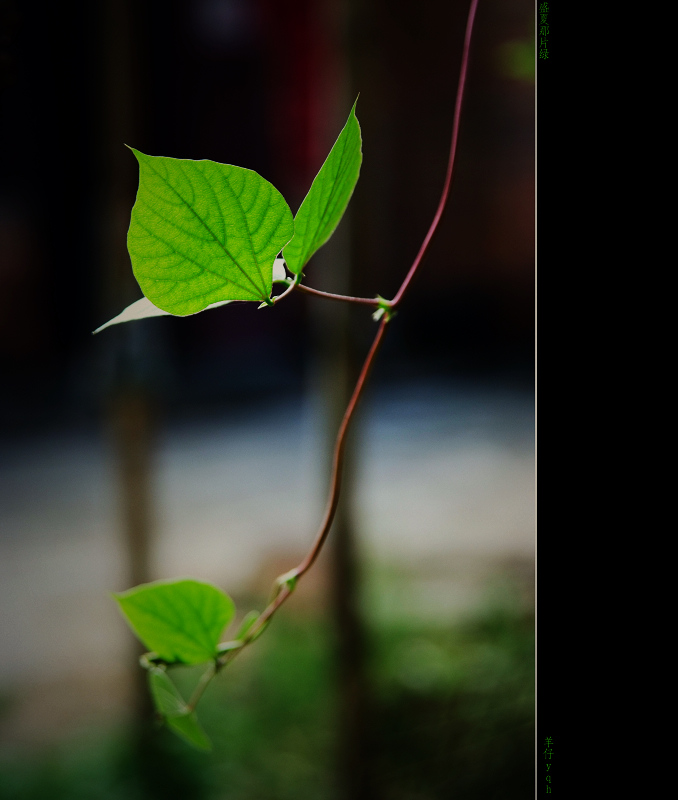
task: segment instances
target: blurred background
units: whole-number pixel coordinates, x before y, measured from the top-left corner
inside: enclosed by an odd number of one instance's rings
[[[468,3],[447,0],[108,0],[62,4],[0,0],[0,327],[0,798],[205,798],[209,800],[515,798],[532,796],[534,767],[534,5],[526,0],[480,0],[451,201],[426,263],[390,329],[353,431],[342,504],[326,551],[262,638],[212,684],[200,713],[215,750],[200,755],[153,725],[137,649],[109,594],[147,580],[185,575],[215,582],[235,597],[240,616],[264,605],[273,579],[296,564],[311,543],[325,503],[331,445],[353,380],[375,331],[369,312],[294,294],[273,310],[240,303],[184,319],[160,318],[90,332],[141,296],[126,253],[126,233],[138,183],[136,161],[124,143],[153,155],[221,161],[254,169],[279,188],[295,213],[359,94],[364,160],[349,212],[332,239],[308,264],[306,284],[364,296],[394,296],[429,226],[443,183]]]

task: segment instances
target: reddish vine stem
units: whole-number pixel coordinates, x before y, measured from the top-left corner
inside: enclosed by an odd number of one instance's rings
[[[306,556],[298,566],[285,575],[279,586],[277,593],[247,635],[246,640],[252,640],[292,592],[290,581],[295,582],[309,570],[318,556],[329,533],[339,499],[347,431],[383,339],[390,315],[384,314],[369,352],[364,363],[338,432],[335,444],[329,495],[324,517],[312,546]]]
[[[216,674],[217,670],[216,664],[212,664],[202,676],[187,705],[188,711],[193,711],[203,694],[208,685]]]
[[[308,571],[317,558],[328,535],[339,500],[343,459],[348,428],[381,344],[393,309],[399,304],[420,266],[441,219],[449,196],[456,154],[462,102],[466,83],[470,44],[478,0],[472,0],[469,10],[462,54],[462,61],[455,105],[451,142],[446,176],[440,200],[432,222],[415,259],[393,300],[387,301],[379,299],[357,298],[322,292],[294,282],[283,294],[285,295],[294,288],[306,293],[331,299],[373,306],[382,307],[384,311],[377,333],[363,366],[337,435],[334,453],[329,495],[324,517],[314,541],[307,555],[297,567],[278,579],[274,596],[242,641],[244,645],[250,643],[263,628],[292,592],[297,580]],[[242,648],[230,652],[218,666],[223,666],[236,656]]]
[[[466,82],[468,67],[470,44],[478,2],[478,0],[472,0],[469,10],[462,54],[462,59],[454,112],[450,150],[445,181],[439,203],[432,222],[419,250],[405,278],[393,300],[389,301],[376,299],[360,298],[338,295],[320,291],[297,283],[296,288],[304,292],[325,298],[375,306],[389,306],[394,309],[399,303],[419,268],[437,229],[447,203],[451,186],[456,155],[462,103]]]
[[[348,428],[379,349],[381,345],[390,316],[387,312],[382,318],[373,343],[364,363],[353,393],[346,410],[336,438],[329,497],[324,518],[312,547],[306,557],[296,569],[296,578],[300,578],[313,565],[328,534],[338,503],[341,485],[343,461]]]
[[[417,271],[436,231],[447,202],[451,185],[456,153],[461,113],[461,109],[466,81],[470,44],[478,0],[472,0],[468,16],[463,48],[461,66],[454,113],[450,151],[445,182],[438,207],[428,232],[412,265],[396,295],[391,302],[394,307],[399,303]]]
[[[328,299],[372,306],[377,307],[385,304],[390,306],[390,301],[385,301],[378,298],[361,298],[336,294],[314,289],[302,284],[296,284],[295,288],[302,292]]]
[[[295,282],[291,282],[285,290],[279,295],[272,297],[272,301],[274,305],[286,296],[296,288],[299,288]]]

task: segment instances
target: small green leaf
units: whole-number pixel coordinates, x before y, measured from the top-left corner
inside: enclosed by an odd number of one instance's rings
[[[166,719],[167,726],[176,734],[198,749],[206,751],[210,751],[212,746],[210,741],[197,719],[195,712],[191,712],[184,715],[174,717]]]
[[[149,672],[149,685],[155,708],[163,717],[167,725],[172,731],[190,744],[199,749],[207,751],[211,750],[211,742],[198,722],[195,712],[190,711],[176,687],[164,669],[158,668],[152,668]]]
[[[260,613],[255,610],[249,612],[243,619],[237,634],[236,635],[236,640],[242,640],[247,634],[255,622],[259,619]]]
[[[230,597],[213,585],[190,579],[182,579],[144,584],[114,596],[131,627],[142,642],[164,661],[191,664],[201,663],[217,657],[217,645],[224,629],[232,620],[235,614],[235,606]]]
[[[252,629],[258,621],[261,615],[258,611],[250,611],[242,621],[236,637],[236,640],[253,642],[264,632],[270,623],[270,618],[264,622],[258,630],[249,638]]]
[[[276,584],[281,587],[286,584],[291,592],[295,590],[298,580],[298,574],[296,569],[293,569],[280,576],[276,580]]]
[[[206,160],[199,161],[150,156],[131,148],[139,163],[139,187],[128,234],[128,247],[135,276],[145,296],[159,309],[180,316],[196,313],[217,302],[238,300],[265,301],[271,293],[273,263],[276,256],[294,235],[294,225],[290,209],[281,194],[267,181],[252,170]]]
[[[158,316],[175,316],[154,306],[148,298],[144,297],[129,306],[122,312],[92,332],[95,334],[115,324]],[[272,277],[273,283],[288,283],[284,265],[284,259],[280,258],[276,258],[273,265]],[[234,302],[229,300],[226,300],[208,305],[205,310],[216,308]]]
[[[345,211],[358,179],[362,159],[360,126],[356,117],[354,104],[347,121],[338,138],[316,177],[294,220],[294,237],[283,250],[288,269],[298,275],[313,255],[333,234]]]
[[[175,685],[172,681],[164,668],[152,667],[148,673],[150,690],[154,705],[157,711],[164,717],[168,717],[179,716],[188,713],[188,708]]]

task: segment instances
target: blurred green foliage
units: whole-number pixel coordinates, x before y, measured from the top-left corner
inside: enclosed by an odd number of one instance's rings
[[[144,800],[161,797],[194,800],[332,800],[336,797],[337,697],[334,680],[332,628],[321,614],[308,615],[295,608],[294,613],[281,613],[257,646],[242,653],[209,688],[201,707],[201,718],[215,745],[208,755],[190,749],[165,730],[88,732],[40,752],[0,760],[0,799],[5,800]],[[383,800],[484,800],[532,797],[534,785],[534,620],[532,614],[498,606],[456,625],[423,624],[410,621],[382,622],[371,631],[371,671],[377,702],[375,771]],[[195,682],[195,667],[173,669],[178,684]]]
[[[497,55],[500,72],[506,77],[531,83],[535,83],[535,53],[534,40],[516,40],[505,42],[498,50]]]

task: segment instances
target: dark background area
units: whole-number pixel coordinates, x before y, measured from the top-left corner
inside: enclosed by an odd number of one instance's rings
[[[180,458],[187,475],[204,458],[211,435],[256,429],[248,414],[280,406],[300,418],[305,397],[324,394],[322,412],[309,402],[302,413],[323,418],[327,440],[333,436],[352,368],[362,360],[375,330],[369,314],[294,293],[272,311],[243,303],[182,319],[164,317],[91,332],[140,297],[126,250],[126,235],[138,180],[137,164],[125,143],[151,155],[214,160],[254,169],[280,189],[295,213],[359,94],[357,113],[363,136],[363,167],[346,219],[305,271],[310,287],[365,296],[394,296],[428,229],[443,185],[468,3],[447,0],[109,0],[61,4],[0,0],[0,375],[0,429],[10,522],[0,541],[9,562],[24,543],[24,565],[48,543],[55,554],[80,549],[94,576],[109,552],[118,553],[121,587],[157,577],[154,556],[171,527],[152,490],[159,473],[158,430],[181,434],[183,422],[206,424],[201,449]],[[121,705],[137,720],[149,718],[148,698],[133,657],[124,668],[101,648],[94,663],[110,660],[111,674],[94,690],[91,675],[67,675],[63,686],[0,686],[0,745],[10,741],[0,766],[0,798],[195,797],[255,800],[293,797],[410,800],[528,796],[533,787],[534,628],[529,520],[511,509],[530,505],[522,480],[530,471],[534,373],[535,6],[526,0],[481,0],[475,29],[451,200],[422,270],[391,326],[372,380],[382,440],[404,445],[385,452],[435,486],[439,504],[414,521],[426,575],[385,575],[392,567],[362,563],[368,601],[358,608],[360,560],[350,509],[360,460],[351,461],[331,547],[290,618],[283,613],[258,652],[233,664],[234,680],[218,686],[203,718],[216,747],[207,761],[163,734],[138,739],[108,725]],[[466,510],[495,485],[503,487],[490,511],[511,521],[493,556],[520,576],[520,602],[480,606],[462,623],[410,613],[408,591],[437,582],[439,598],[479,579],[454,550],[474,536],[471,512],[466,537],[446,521],[451,561],[437,560],[426,539],[448,508]],[[68,582],[64,558],[55,565],[41,562],[12,601],[39,616],[55,596],[71,611],[102,588],[50,590]],[[55,696],[69,694],[73,705],[100,709],[96,732],[40,748],[41,717]],[[289,568],[290,553],[270,550],[281,569],[252,579],[237,608],[258,607],[274,575]],[[71,507],[90,503],[99,517],[90,537]],[[114,495],[122,511],[116,525],[95,503]],[[433,462],[417,461],[416,436],[428,432]],[[81,461],[58,482],[60,447]],[[470,481],[484,488],[469,500],[457,475],[470,467]],[[29,731],[13,753],[16,719]],[[101,631],[121,633],[104,613]],[[43,507],[44,530],[28,512]],[[212,560],[220,569],[230,556],[227,548]],[[29,530],[36,541],[19,542],[21,530]],[[464,457],[442,458],[444,445]],[[62,715],[50,720],[58,737]]]
[[[308,299],[295,297],[268,314],[245,304],[183,320],[159,319],[92,337],[89,332],[139,296],[124,245],[137,179],[136,163],[124,142],[151,154],[214,160],[254,168],[281,190],[295,212],[357,95],[364,153],[362,173],[351,206],[351,284],[355,293],[393,295],[416,252],[432,217],[443,182],[467,3],[348,2],[201,0],[191,2],[23,3],[2,0],[2,179],[0,193],[0,366],[7,388],[0,397],[0,424],[6,434],[65,421],[96,420],[109,387],[131,371],[161,397],[166,408],[186,411],[262,392],[299,391],[309,353]],[[480,3],[453,192],[441,229],[382,355],[381,375],[467,374],[531,381],[533,357],[534,149],[533,4],[491,1]],[[357,350],[368,346],[370,325],[357,323]],[[322,289],[310,264],[307,282]]]

